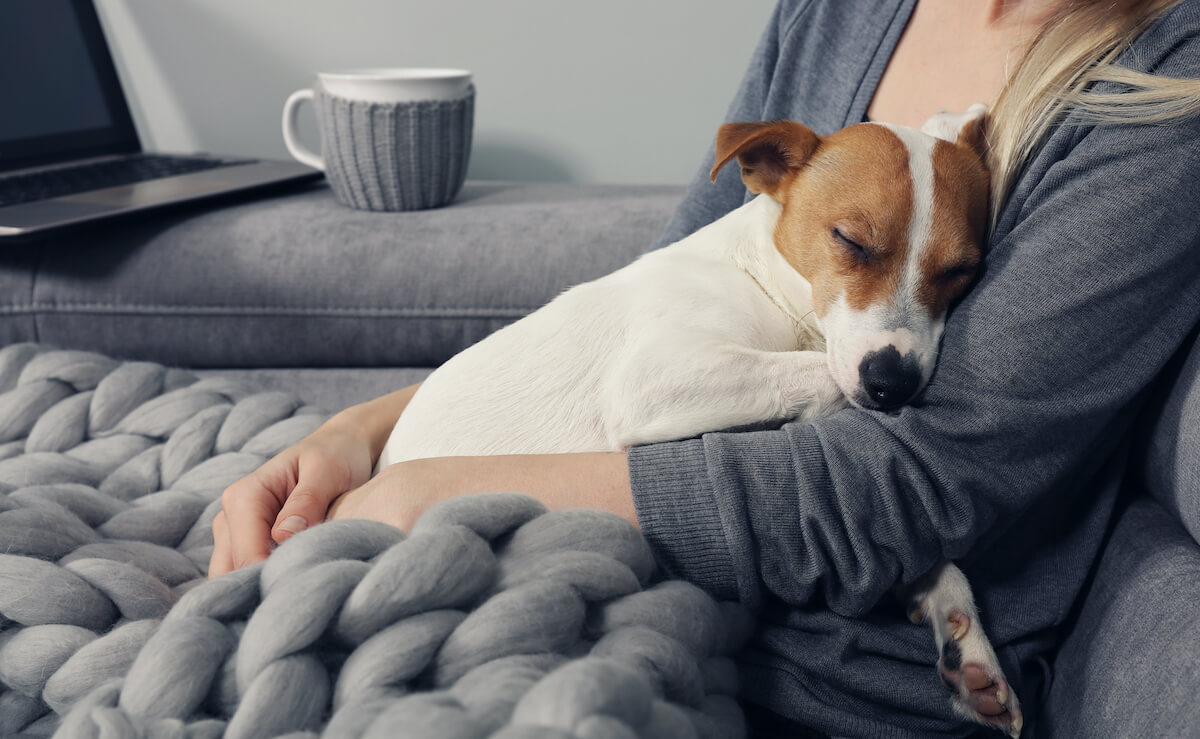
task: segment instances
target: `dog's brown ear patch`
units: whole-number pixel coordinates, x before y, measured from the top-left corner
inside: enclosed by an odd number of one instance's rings
[[[745,122],[731,123],[721,126],[717,134],[715,163],[710,173],[710,180],[715,181],[720,170],[736,156],[741,164],[743,181],[752,192],[765,193],[779,201],[783,188],[814,153],[819,144],[820,138],[808,128],[794,121],[773,121],[769,122]]]
[[[966,122],[959,131],[956,142],[958,146],[963,146],[973,151],[980,159],[986,167],[988,163],[988,128],[990,121],[990,115],[984,112]]]

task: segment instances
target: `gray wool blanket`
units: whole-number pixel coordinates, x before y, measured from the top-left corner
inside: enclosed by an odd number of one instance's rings
[[[212,522],[223,488],[317,427],[327,416],[296,398],[149,364],[26,344],[0,348],[0,736],[127,737],[537,737],[541,738],[736,737],[745,735],[731,654],[746,640],[752,622],[741,608],[716,602],[692,585],[660,578],[641,534],[616,516],[588,509],[548,513],[534,500],[509,493],[451,499],[429,511],[409,533],[370,521],[337,521],[314,527],[281,545],[265,563],[207,581]]]

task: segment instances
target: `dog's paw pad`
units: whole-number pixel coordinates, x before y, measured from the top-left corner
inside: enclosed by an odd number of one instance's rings
[[[943,682],[953,695],[953,703],[957,712],[972,720],[1005,732],[1014,738],[1019,736],[1024,722],[1017,699],[997,665],[986,665],[971,661],[964,661],[963,651],[958,641],[947,641],[943,647],[939,667],[939,674]]]

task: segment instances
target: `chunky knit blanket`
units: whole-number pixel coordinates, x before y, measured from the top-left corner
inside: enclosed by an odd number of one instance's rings
[[[731,604],[718,604],[692,585],[658,578],[650,551],[636,530],[614,515],[586,510],[547,513],[538,503],[520,495],[496,494],[455,499],[430,510],[409,534],[373,521],[340,521],[318,525],[281,545],[267,562],[208,581],[205,575],[212,544],[210,528],[223,488],[317,427],[326,415],[286,393],[268,392],[150,364],[24,344],[0,348],[0,736],[129,737],[605,737],[736,737],[745,735],[731,656],[749,634],[750,618]]]

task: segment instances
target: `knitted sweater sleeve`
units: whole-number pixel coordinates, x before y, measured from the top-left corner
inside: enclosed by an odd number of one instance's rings
[[[1008,224],[993,243],[982,276],[970,294],[950,313],[934,378],[915,404],[891,415],[851,408],[812,423],[790,423],[777,430],[706,434],[702,438],[633,448],[629,464],[638,516],[644,532],[666,568],[720,596],[758,605],[768,592],[793,604],[821,595],[833,610],[850,616],[864,612],[897,583],[911,581],[940,559],[964,557],[976,544],[1006,535],[1018,516],[1043,496],[1077,490],[1126,434],[1137,400],[1200,317],[1200,120],[1193,118],[1169,125],[1076,127],[1055,134],[1065,145],[1010,202]],[[1200,49],[1193,38],[1175,49],[1186,63],[1164,65],[1163,75],[1196,76]]]

